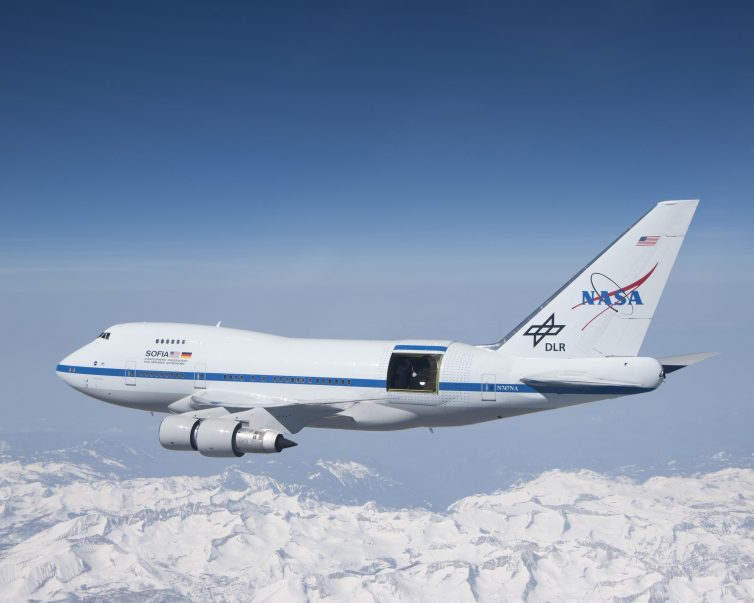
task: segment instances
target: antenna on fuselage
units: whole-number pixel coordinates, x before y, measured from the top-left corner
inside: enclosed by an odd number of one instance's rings
[[[217,322],[216,327],[220,327],[222,323],[222,320],[221,320]]]

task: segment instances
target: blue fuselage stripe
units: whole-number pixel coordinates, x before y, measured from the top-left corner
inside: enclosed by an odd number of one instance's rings
[[[513,384],[503,384],[454,382],[441,382],[441,389],[447,391],[468,391],[477,392],[482,391],[486,392],[507,393],[537,393],[537,390],[527,385],[519,383]]]
[[[125,376],[125,369],[115,368],[85,367],[83,366],[57,365],[56,370],[58,372],[107,376]]]
[[[303,376],[289,375],[220,373],[196,373],[192,371],[131,369],[58,365],[56,371],[63,373],[149,379],[197,380],[233,383],[248,383],[327,386],[332,387],[354,387],[387,389],[387,381],[383,379]],[[589,385],[564,387],[540,385],[535,387],[520,383],[440,382],[439,391],[454,392],[477,392],[503,394],[522,393],[572,395],[626,395],[652,391],[653,388],[645,388],[633,386],[599,386]]]
[[[260,383],[303,385],[347,386],[356,387],[386,387],[386,380],[332,377],[323,377],[288,375],[221,373],[197,373],[193,371],[134,369],[111,368],[58,365],[56,370],[63,373],[140,378],[151,378],[185,380],[192,380],[196,379],[208,381]]]
[[[333,386],[376,388],[386,389],[388,382],[384,379],[375,379],[262,374],[214,373],[196,373],[192,371],[131,369],[58,365],[56,370],[62,373],[137,378],[143,378],[217,381],[229,383],[243,383]],[[455,382],[441,382],[439,386],[440,391],[474,392],[487,391],[501,393],[536,393],[536,389],[524,384],[490,384]]]

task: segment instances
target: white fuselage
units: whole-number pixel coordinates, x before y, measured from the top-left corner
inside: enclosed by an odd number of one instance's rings
[[[113,404],[149,411],[170,412],[169,404],[209,389],[289,399],[302,403],[343,403],[343,412],[314,421],[312,427],[381,430],[468,424],[655,389],[661,381],[659,364],[652,358],[547,359],[517,358],[489,349],[452,341],[430,340],[380,341],[297,339],[227,328],[173,323],[133,323],[113,326],[106,338],[100,337],[63,359],[57,367],[58,375],[71,386],[88,395]],[[433,355],[437,364],[437,381],[430,391],[391,390],[388,378],[389,363],[395,354]],[[576,378],[576,384],[564,389],[545,385],[533,386],[524,381],[530,376],[544,375],[549,379]],[[602,375],[607,387],[578,387],[579,375]]]

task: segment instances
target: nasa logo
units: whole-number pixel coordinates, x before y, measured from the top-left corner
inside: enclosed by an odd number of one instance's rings
[[[598,291],[582,291],[582,304],[591,305],[614,305],[621,306],[626,304],[633,305],[644,305],[638,289],[633,290],[629,292],[623,289],[619,289],[611,292],[606,290]]]
[[[602,306],[599,310],[592,308],[597,311],[581,328],[582,332],[598,318],[606,314],[609,316],[619,314],[625,316],[632,316],[639,307],[645,304],[639,289],[652,275],[660,263],[656,263],[646,274],[627,284],[622,286],[614,279],[602,273],[595,272],[590,275],[591,290],[582,290],[581,301],[570,309],[574,310],[580,307],[587,307]]]
[[[622,286],[612,278],[604,274],[596,272],[591,274],[590,278],[591,290],[582,290],[582,296],[581,303],[574,305],[572,309],[582,306],[639,306],[644,305],[639,289],[652,275],[659,264],[655,264],[646,274],[630,283]]]

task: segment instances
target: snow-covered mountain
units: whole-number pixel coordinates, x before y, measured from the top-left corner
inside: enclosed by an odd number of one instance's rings
[[[364,601],[639,600],[754,600],[754,469],[730,469],[689,477],[654,477],[642,483],[588,472],[552,471],[503,491],[463,498],[440,513],[421,508],[390,509],[373,504],[337,504],[323,500],[309,484],[285,484],[268,476],[251,475],[235,467],[213,476],[124,477],[101,456],[96,463],[13,460],[6,455],[0,465],[0,597],[4,600],[83,600]],[[358,463],[323,461],[310,476],[312,482],[329,475],[352,488],[376,482],[390,487],[375,471]]]

